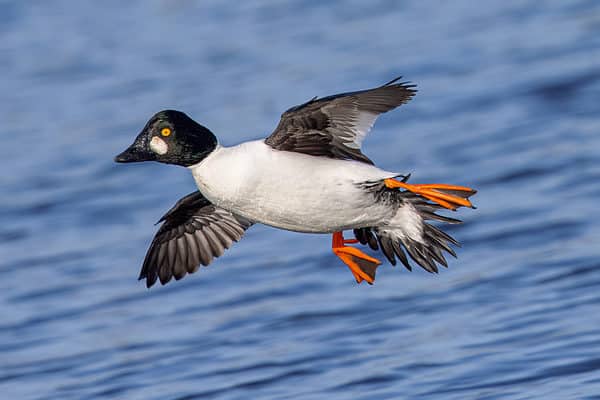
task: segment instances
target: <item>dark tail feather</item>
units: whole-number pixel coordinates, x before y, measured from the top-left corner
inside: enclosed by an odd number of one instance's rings
[[[418,215],[414,215],[416,222],[412,229],[402,229],[402,224],[368,228],[354,229],[355,238],[363,245],[368,244],[374,251],[379,248],[392,265],[397,265],[397,258],[407,269],[411,270],[409,258],[424,269],[432,273],[438,272],[438,265],[447,267],[446,253],[456,258],[456,254],[452,246],[460,247],[460,243],[441,229],[426,222],[430,220],[451,224],[461,224],[460,220],[435,213],[443,207],[428,201],[420,195],[406,191],[396,191],[394,196],[399,196],[397,200],[401,202],[401,208],[407,206]],[[468,199],[475,191],[443,189],[445,193]],[[415,228],[420,224],[420,235],[415,234]]]
[[[407,255],[417,264],[429,272],[434,273],[438,273],[438,264],[444,267],[449,266],[443,253],[445,252],[456,258],[456,254],[450,245],[460,246],[459,242],[444,232],[429,224],[423,222],[423,227],[422,242],[406,236],[400,235],[391,230],[384,228],[372,228],[375,234],[379,243],[380,249],[393,266],[397,264],[396,257],[409,271],[413,269],[409,263]]]
[[[370,228],[361,228],[357,229],[354,229],[354,234],[356,238],[361,244],[366,245],[368,244],[371,249],[377,251],[379,248],[377,243],[377,239],[372,232]]]

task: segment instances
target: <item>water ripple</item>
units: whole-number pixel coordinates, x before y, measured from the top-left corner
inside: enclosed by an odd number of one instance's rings
[[[3,144],[0,201],[0,316],[0,390],[5,398],[32,399],[323,399],[599,399],[600,385],[600,300],[599,229],[596,220],[600,172],[599,70],[595,62],[600,56],[598,2],[489,2],[482,8],[467,2],[342,2],[243,3],[231,8],[217,2],[135,1],[119,4],[119,11],[85,2],[20,2],[2,1],[0,53],[3,57]],[[225,145],[264,136],[273,129],[280,112],[311,97],[372,86],[399,74],[418,84],[419,94],[409,104],[381,117],[364,146],[365,153],[386,169],[413,172],[413,180],[451,182],[476,186],[478,210],[458,213],[464,224],[447,228],[464,246],[439,275],[382,264],[375,286],[358,285],[331,252],[329,237],[294,234],[255,225],[223,258],[180,281],[148,290],[136,278],[157,219],[194,185],[187,171],[158,164],[117,166],[111,158],[129,144],[150,114],[165,108],[183,109],[215,131]]]

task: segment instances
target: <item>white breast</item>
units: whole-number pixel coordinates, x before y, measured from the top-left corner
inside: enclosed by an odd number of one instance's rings
[[[337,160],[271,149],[262,140],[244,143],[230,148],[219,147],[199,164],[190,167],[199,189],[209,201],[238,214],[264,224],[295,231],[327,233],[362,226],[373,226],[390,217],[391,210],[384,206],[375,204],[372,196],[355,184],[360,182],[383,179],[397,175],[360,162]]]

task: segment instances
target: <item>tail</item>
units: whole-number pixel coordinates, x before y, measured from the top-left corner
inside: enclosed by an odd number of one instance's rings
[[[376,195],[378,201],[385,201],[397,206],[396,214],[389,224],[384,226],[354,229],[354,233],[357,240],[362,244],[367,244],[374,250],[380,249],[392,265],[396,265],[396,257],[408,270],[412,270],[409,261],[409,257],[417,264],[431,273],[438,272],[438,265],[448,266],[444,252],[456,258],[456,254],[451,246],[460,247],[460,243],[455,239],[440,229],[426,222],[432,220],[452,224],[461,224],[460,220],[437,214],[436,211],[445,208],[455,209],[460,206],[473,207],[468,198],[477,192],[474,190],[458,186],[444,185],[410,185],[411,189],[415,187],[429,191],[425,193],[417,193],[413,190],[400,191],[395,188],[390,188],[387,181],[380,187]],[[430,198],[430,190],[435,190],[435,199]]]

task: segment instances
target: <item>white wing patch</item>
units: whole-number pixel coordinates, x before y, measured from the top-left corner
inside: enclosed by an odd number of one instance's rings
[[[344,146],[353,149],[360,150],[363,141],[371,129],[379,114],[369,112],[365,111],[361,111],[357,108],[353,110],[351,116],[346,112],[340,113],[334,104],[322,108],[329,114],[334,126],[329,128],[335,136],[339,138]]]
[[[346,146],[358,149],[360,148],[364,139],[367,135],[371,129],[375,122],[379,114],[372,113],[364,111],[357,111],[357,117],[354,126],[351,128],[355,135],[353,143],[346,144]]]

